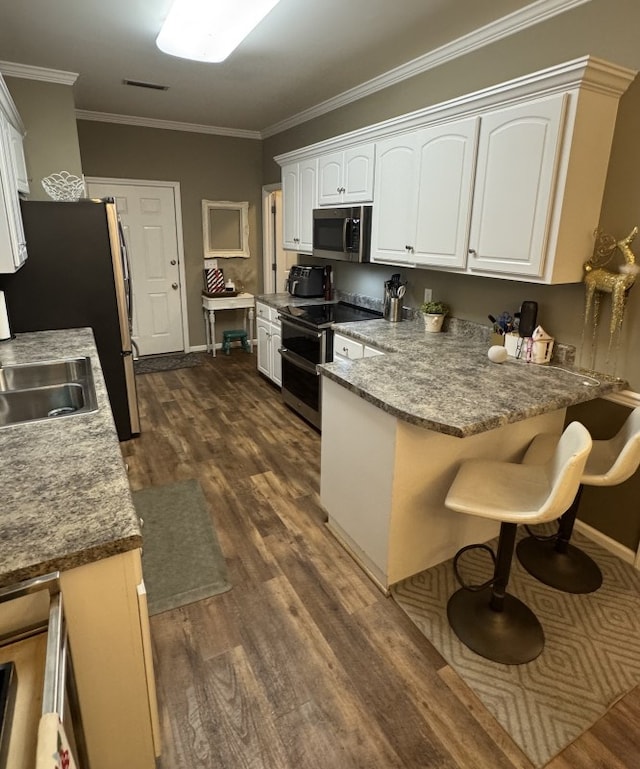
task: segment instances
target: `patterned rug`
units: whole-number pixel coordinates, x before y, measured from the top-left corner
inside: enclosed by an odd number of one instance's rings
[[[392,596],[414,623],[476,694],[536,767],[542,767],[598,720],[625,694],[640,682],[640,573],[617,557],[576,532],[572,541],[595,559],[603,572],[604,582],[599,591],[585,595],[566,594],[542,584],[527,574],[514,556],[509,591],[524,601],[536,614],[544,629],[546,641],[542,654],[535,660],[524,665],[510,666],[492,662],[473,653],[459,641],[448,625],[446,610],[447,599],[458,588],[450,560],[401,582],[392,588]],[[491,571],[488,554],[472,550],[459,561],[464,580],[478,584],[486,580]]]
[[[205,353],[184,353],[174,353],[141,357],[134,361],[134,369],[136,374],[144,374],[197,366],[204,362],[205,358]]]

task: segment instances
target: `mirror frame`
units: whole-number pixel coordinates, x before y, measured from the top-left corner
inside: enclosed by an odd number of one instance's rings
[[[204,258],[232,258],[237,257],[250,258],[249,239],[249,228],[248,213],[249,203],[245,201],[241,202],[202,200],[203,236]],[[210,212],[218,209],[238,211],[240,219],[240,229],[241,247],[237,249],[213,249],[209,248],[211,241]]]

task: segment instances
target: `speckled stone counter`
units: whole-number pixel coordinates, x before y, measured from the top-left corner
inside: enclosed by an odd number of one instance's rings
[[[0,428],[0,450],[2,458],[0,473],[0,540],[2,544],[0,560],[0,587],[57,570],[66,570],[141,546],[142,542],[140,524],[134,508],[92,332],[89,328],[21,334],[13,340],[0,343],[0,361],[3,365],[82,356],[91,356],[98,406],[96,412]]]
[[[386,355],[356,360],[339,360],[321,367],[322,374],[395,417],[422,427],[457,437],[465,437],[593,399],[626,388],[627,382],[599,374],[595,380],[568,366],[530,364],[510,358],[503,364],[491,363],[488,358],[488,329],[477,324],[451,323],[452,330],[439,333],[426,333],[422,317],[393,324],[383,319],[333,325],[334,330],[381,349]],[[322,299],[317,300],[293,298],[286,294],[272,294],[257,298],[275,307],[291,304],[322,303]]]

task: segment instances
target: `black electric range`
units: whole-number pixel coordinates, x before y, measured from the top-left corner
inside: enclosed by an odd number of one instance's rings
[[[290,305],[280,308],[280,314],[290,319],[307,325],[314,328],[328,328],[334,323],[340,323],[369,320],[382,318],[382,313],[377,311],[360,307],[344,302],[336,303],[308,304],[297,306]]]
[[[307,304],[299,306],[290,305],[279,309],[281,324],[281,339],[282,345],[279,351],[282,364],[282,395],[284,402],[296,411],[318,429],[321,429],[321,396],[320,377],[318,366],[333,361],[333,331],[331,327],[334,323],[348,323],[382,318],[382,313],[342,302],[334,303]]]

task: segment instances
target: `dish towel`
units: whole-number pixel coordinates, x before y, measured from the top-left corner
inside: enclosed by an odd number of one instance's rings
[[[62,724],[57,713],[46,713],[41,718],[38,729],[37,753],[36,758],[36,769],[78,769],[77,765],[71,752],[67,738]]]

